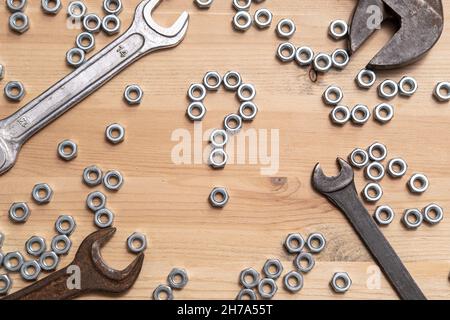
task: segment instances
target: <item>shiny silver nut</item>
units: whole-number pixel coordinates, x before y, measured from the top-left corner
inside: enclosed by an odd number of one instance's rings
[[[202,121],[206,114],[207,110],[203,103],[199,102],[192,102],[188,107],[186,113],[187,117],[192,121]]]
[[[103,175],[103,173],[101,169],[97,166],[93,165],[88,167],[84,169],[83,174],[83,181],[87,186],[92,187],[99,185],[102,183]]]
[[[362,104],[359,104],[354,107],[353,108],[351,112],[351,119],[353,124],[361,126],[368,122],[371,116],[371,112],[367,106]]]
[[[296,48],[295,47],[292,43],[286,42],[280,44],[277,49],[277,56],[280,61],[284,63],[290,62],[294,60],[296,52]]]
[[[349,121],[351,117],[351,113],[348,107],[343,105],[339,105],[335,107],[334,107],[330,114],[330,118],[332,122],[333,123],[338,126],[342,126],[349,122]]]
[[[242,128],[243,124],[243,121],[241,117],[237,114],[228,114],[224,119],[224,128],[227,132],[227,133],[231,135],[239,133]]]
[[[253,100],[256,96],[256,89],[254,85],[244,83],[238,88],[237,95],[240,102],[249,102]]]
[[[273,279],[267,278],[263,279],[262,279],[258,285],[258,291],[262,299],[272,299],[275,295],[278,289],[278,287],[276,283]]]
[[[314,268],[315,264],[315,260],[312,254],[306,252],[302,252],[297,255],[297,256],[294,261],[294,265],[298,271],[305,273],[309,272]]]
[[[173,300],[173,293],[172,288],[166,285],[159,285],[154,291],[152,297],[153,295],[153,300]]]
[[[384,144],[377,142],[376,142],[372,144],[368,149],[369,158],[373,161],[381,162],[382,161],[386,159],[388,153],[387,148]]]
[[[126,87],[124,93],[124,98],[126,102],[130,105],[137,105],[141,103],[143,98],[144,93],[142,89],[139,85],[135,84]]]
[[[303,275],[298,272],[294,271],[291,271],[284,276],[283,280],[284,286],[289,292],[294,293],[298,292],[303,288],[304,280]]]
[[[406,173],[408,169],[408,165],[407,165],[406,161],[400,158],[396,158],[392,159],[388,162],[387,171],[389,175],[393,178],[399,178],[403,177]]]
[[[228,192],[226,188],[220,187],[215,187],[211,192],[209,196],[209,201],[212,207],[217,208],[221,208],[225,207],[229,200],[229,196]]]
[[[363,169],[369,162],[369,156],[366,150],[359,148],[353,150],[351,154],[349,156],[349,161],[352,166],[357,169]]]
[[[377,77],[374,71],[366,69],[362,69],[358,74],[355,80],[358,86],[362,89],[368,89],[372,87],[375,84]]]
[[[343,20],[335,20],[330,23],[329,30],[329,34],[332,38],[336,40],[340,40],[345,38],[348,36],[349,28],[347,22]]]
[[[167,278],[167,281],[169,285],[172,289],[183,289],[187,284],[189,280],[186,270],[179,268],[173,268],[169,274]]]
[[[25,223],[28,219],[31,213],[31,211],[28,206],[25,202],[20,202],[18,203],[13,203],[10,208],[9,211],[9,217],[12,222],[17,223]]]
[[[205,75],[203,79],[203,84],[206,89],[210,91],[218,91],[222,83],[222,78],[220,74],[218,72],[214,71],[210,71],[205,74]]]
[[[127,247],[130,252],[133,253],[137,254],[145,251],[147,247],[147,239],[145,235],[141,233],[137,232],[135,232],[129,236],[127,240]]]
[[[439,82],[436,86],[434,91],[434,95],[437,100],[441,102],[446,102],[450,101],[450,82]]]
[[[27,4],[27,0],[6,0],[6,5],[9,11],[12,12],[16,12],[23,11],[25,8]]]
[[[235,10],[240,11],[242,10],[249,11],[250,8],[252,3],[252,0],[232,0],[232,4],[235,9]]]
[[[395,216],[394,210],[389,206],[385,205],[376,208],[376,209],[373,216],[375,221],[379,224],[379,225],[384,226],[391,224]]]
[[[350,56],[347,50],[343,49],[336,49],[333,53],[331,57],[332,57],[332,62],[334,67],[338,70],[342,70],[349,64],[350,60]]]
[[[258,112],[258,108],[255,103],[248,101],[242,103],[239,108],[239,115],[242,119],[244,121],[252,121],[255,119]]]
[[[100,17],[96,14],[91,13],[91,14],[86,15],[83,19],[83,27],[85,31],[92,33],[96,33],[100,32],[102,25],[102,21]]]
[[[55,228],[58,233],[64,235],[70,236],[74,231],[76,227],[76,223],[74,218],[72,216],[66,215],[62,215],[60,216],[59,216],[55,223]]]
[[[61,10],[62,6],[61,0],[41,0],[41,7],[44,13],[48,14],[55,15]]]
[[[20,102],[24,97],[26,92],[24,86],[21,82],[17,81],[10,81],[5,85],[4,90],[4,94],[6,98],[10,101],[15,102]]]
[[[0,296],[7,295],[10,290],[12,286],[12,281],[9,275],[3,274],[1,275],[0,276]]]
[[[226,131],[221,129],[217,129],[213,130],[210,136],[210,142],[214,148],[224,148],[228,141],[228,135]]]
[[[377,162],[372,162],[366,167],[365,172],[365,176],[368,180],[373,181],[379,181],[383,179],[385,175],[385,169],[383,165],[381,163]]]
[[[314,59],[314,51],[309,47],[303,46],[305,47],[301,47],[297,48],[295,56],[295,60],[299,66],[303,66],[302,67],[311,65]]]
[[[187,95],[191,102],[201,102],[205,99],[207,92],[207,91],[204,85],[199,83],[195,83],[197,84],[191,84],[188,90],[188,91]]]
[[[106,200],[106,196],[100,191],[96,191],[91,193],[87,196],[86,203],[87,207],[94,213],[101,209],[105,208],[107,199]]]
[[[0,80],[2,80],[4,78],[5,74],[5,69],[4,65],[0,64]]]
[[[418,89],[418,84],[416,80],[412,77],[408,76],[404,76],[400,81],[398,85],[399,89],[399,93],[400,95],[409,97],[413,95]]]
[[[123,8],[122,1],[123,0],[104,0],[103,3],[103,7],[104,11],[108,14],[112,14],[119,15]]]
[[[2,266],[4,257],[4,255],[0,250],[0,268]]]
[[[56,253],[58,255],[67,255],[70,250],[72,246],[72,241],[65,235],[57,235],[52,239],[51,243],[51,247],[52,251]]]
[[[82,49],[78,48],[73,48],[69,50],[68,50],[66,54],[66,61],[69,66],[76,68],[83,64],[85,60],[85,53]]]
[[[105,136],[107,141],[115,145],[120,143],[124,141],[125,139],[125,128],[121,125],[116,123],[108,126],[105,131]]]
[[[51,200],[53,195],[53,191],[49,185],[45,183],[42,183],[35,185],[32,191],[32,196],[36,203],[41,205],[49,203]]]
[[[194,1],[198,8],[203,9],[209,9],[211,6],[214,0],[196,0]]]
[[[424,219],[428,224],[434,225],[439,223],[443,220],[444,216],[444,213],[443,208],[436,204],[430,204],[423,209],[423,213]]]
[[[38,257],[43,253],[45,252],[47,248],[46,243],[44,238],[39,236],[34,236],[27,240],[25,244],[25,248],[28,254],[32,256]]]
[[[292,37],[295,34],[296,30],[296,26],[294,22],[290,19],[283,19],[278,22],[276,29],[276,32],[278,36],[278,37],[288,39]]]
[[[388,79],[386,80],[385,80],[379,85],[378,89],[378,93],[380,97],[390,101],[392,99],[398,94],[398,85],[395,81]]]
[[[302,234],[296,233],[292,233],[287,236],[285,240],[284,245],[288,253],[300,253],[303,249],[305,245],[305,241],[301,235]]]
[[[319,253],[323,251],[325,249],[326,245],[326,238],[320,233],[313,233],[309,235],[306,243],[308,248],[311,253]]]
[[[235,91],[239,88],[242,83],[242,78],[240,74],[236,71],[229,71],[224,75],[223,80],[223,84],[226,90],[229,91]]]
[[[47,271],[55,271],[59,263],[59,257],[56,253],[52,251],[49,251],[42,254],[39,259],[39,266],[40,264],[42,270]]]
[[[81,1],[71,1],[68,6],[67,9],[67,13],[68,17],[69,17],[76,20],[79,19],[79,20],[83,18],[85,15],[87,11],[87,8],[85,4]]]
[[[334,274],[330,283],[331,286],[334,291],[341,294],[346,292],[350,289],[352,285],[352,281],[347,272],[338,272]]]
[[[402,218],[403,223],[407,229],[414,230],[418,228],[422,225],[423,221],[423,216],[419,209],[407,209],[404,214]]]
[[[115,170],[110,170],[105,174],[103,180],[104,187],[111,191],[119,191],[122,187],[124,183],[124,179],[122,174],[119,171]]]
[[[235,30],[243,32],[251,28],[252,22],[252,16],[246,11],[241,10],[243,11],[238,11],[233,18],[232,23]]]
[[[102,28],[107,35],[112,35],[116,34],[120,32],[121,22],[119,18],[115,15],[108,15],[103,18],[102,23]]]
[[[41,272],[41,268],[38,262],[34,260],[26,262],[22,265],[22,266],[20,270],[21,277],[26,281],[35,281],[39,276]]]
[[[98,210],[95,214],[94,218],[94,222],[97,227],[101,229],[108,228],[112,226],[114,222],[114,213],[111,211],[105,208]]]
[[[314,57],[313,64],[314,68],[316,72],[323,73],[329,72],[333,65],[333,63],[332,59],[330,55],[325,53],[319,53]]]
[[[374,116],[375,120],[382,124],[385,124],[389,122],[394,118],[395,112],[394,108],[392,105],[385,103],[381,103],[375,107],[374,114]]]
[[[411,193],[417,194],[421,194],[427,191],[429,187],[429,181],[427,177],[423,174],[419,174],[417,173],[412,175],[408,182],[408,186]]]
[[[28,16],[25,14],[21,12],[16,12],[11,15],[9,19],[9,26],[11,30],[17,33],[22,34],[29,30],[30,26],[30,22]]]
[[[4,257],[3,262],[3,266],[7,271],[12,272],[18,272],[22,266],[24,262],[24,258],[22,254],[20,252],[16,251],[15,252],[11,252],[6,254]]]
[[[339,104],[342,100],[344,96],[343,92],[341,88],[335,85],[331,85],[324,91],[323,96],[323,100],[325,104],[330,105],[335,105]]]
[[[365,187],[362,192],[363,197],[366,202],[375,203],[379,201],[382,197],[383,195],[383,191],[381,187],[378,183],[370,183],[365,186]]]
[[[244,288],[251,289],[256,287],[260,281],[260,275],[258,271],[257,271],[253,268],[247,268],[243,270],[242,270],[240,274],[239,279],[241,284]]]
[[[254,15],[254,21],[256,26],[260,29],[262,29],[269,28],[271,24],[273,19],[273,15],[272,12],[265,8],[264,8],[257,10]]]
[[[248,300],[252,301],[253,300],[257,300],[257,298],[256,294],[252,289],[244,288],[243,290],[242,288],[236,297],[236,300]]]
[[[60,143],[59,144],[57,149],[59,157],[64,160],[66,161],[70,161],[76,158],[78,154],[78,147],[76,143],[70,140],[65,140]]]
[[[93,35],[91,33],[87,32],[82,32],[77,36],[76,41],[76,46],[87,53],[91,51],[95,48],[95,39]]]
[[[209,157],[209,165],[214,169],[224,169],[228,161],[228,154],[221,148],[216,148],[214,149],[213,149]]]
[[[276,280],[280,277],[283,271],[283,267],[279,259],[268,259],[264,265],[263,268],[264,273],[266,276],[268,278]]]

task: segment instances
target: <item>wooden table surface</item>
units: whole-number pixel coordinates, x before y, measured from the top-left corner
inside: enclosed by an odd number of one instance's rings
[[[376,34],[342,72],[332,71],[313,83],[309,80],[308,72],[293,63],[284,65],[275,58],[275,49],[280,42],[273,31],[279,18],[290,17],[297,23],[297,32],[291,41],[297,45],[309,45],[316,51],[330,52],[346,44],[327,38],[327,26],[333,19],[350,17],[355,1],[316,1],[272,0],[252,7],[251,11],[266,5],[274,14],[274,22],[270,30],[261,31],[253,27],[244,34],[233,31],[230,22],[234,13],[229,0],[217,0],[209,11],[200,11],[188,0],[167,0],[156,10],[155,19],[161,24],[170,25],[184,8],[191,14],[189,31],[183,43],[175,49],[153,54],[138,61],[86,100],[31,139],[23,148],[15,167],[0,179],[0,229],[6,236],[3,252],[24,250],[24,243],[32,235],[44,236],[49,243],[55,233],[54,222],[60,214],[71,214],[77,221],[77,230],[72,236],[74,246],[69,255],[61,260],[60,267],[70,263],[82,239],[95,230],[92,214],[85,207],[85,196],[93,190],[82,184],[81,173],[86,166],[96,164],[105,170],[118,168],[125,176],[125,184],[119,193],[109,193],[102,187],[97,188],[108,195],[108,206],[116,215],[117,233],[103,250],[105,261],[116,269],[126,266],[134,257],[126,251],[125,240],[134,231],[144,232],[150,240],[142,272],[135,286],[122,299],[148,299],[157,285],[166,281],[166,276],[174,266],[187,269],[191,280],[184,290],[175,292],[175,299],[233,299],[239,291],[238,274],[247,266],[260,270],[267,258],[280,258],[286,272],[293,270],[292,257],[283,250],[282,243],[288,233],[299,232],[305,236],[312,232],[322,232],[327,238],[327,249],[316,257],[316,268],[306,276],[303,291],[293,295],[284,290],[280,281],[276,299],[397,299],[396,294],[382,275],[379,284],[375,263],[343,215],[311,189],[310,178],[314,164],[320,160],[329,174],[335,173],[335,156],[345,157],[356,147],[365,147],[376,141],[386,143],[390,157],[400,156],[407,160],[410,174],[423,171],[430,179],[430,189],[422,196],[411,195],[406,188],[407,176],[399,181],[386,178],[382,181],[385,195],[379,204],[390,204],[396,211],[394,222],[382,230],[428,298],[450,299],[450,220],[446,219],[436,226],[423,225],[418,231],[407,231],[399,221],[405,208],[421,208],[433,201],[449,209],[450,152],[448,138],[450,134],[450,106],[434,102],[431,93],[437,81],[449,80],[450,66],[446,59],[450,53],[449,26],[445,28],[442,39],[426,58],[412,66],[397,71],[379,72],[378,77],[398,80],[404,75],[412,75],[419,81],[420,89],[411,99],[397,98],[392,101],[397,115],[392,122],[383,126],[371,121],[362,127],[347,125],[341,128],[331,125],[328,116],[330,109],[321,102],[321,94],[328,85],[336,83],[344,89],[344,103],[351,106],[361,102],[371,107],[381,102],[374,88],[367,92],[358,89],[353,80],[356,74],[393,34],[389,27]],[[241,136],[251,128],[260,133],[268,132],[268,148],[274,164],[279,164],[279,170],[261,171],[269,165],[258,157],[241,164],[231,163],[222,171],[211,170],[206,164],[175,164],[172,156],[179,132],[190,132],[193,139],[194,125],[184,116],[187,105],[186,90],[191,83],[199,82],[208,70],[236,70],[257,88],[256,102],[260,110],[255,122],[245,125]],[[0,96],[0,115],[5,118],[71,71],[65,63],[65,52],[72,47],[79,30],[67,24],[64,10],[54,17],[44,15],[39,8],[40,1],[29,1],[26,11],[31,21],[31,30],[20,36],[9,31],[7,23],[9,14],[3,4],[0,8],[0,62],[6,66],[6,77],[1,82],[2,88],[10,79],[24,82],[27,93],[22,103],[10,103]],[[202,124],[204,131],[221,126],[224,115],[237,111],[235,96],[222,90],[207,97],[208,114]],[[354,283],[346,295],[334,295],[328,284],[335,271],[348,271]],[[53,201],[44,207],[34,204],[29,193],[37,182],[47,182],[54,190]],[[27,201],[32,211],[30,219],[23,225],[12,224],[7,217],[11,203]],[[125,85],[137,82],[145,91],[144,103],[132,109],[121,99]],[[212,209],[206,200],[213,186],[227,186],[231,199],[224,210]],[[64,139],[72,139],[79,144],[79,155],[74,161],[64,162],[57,157],[55,146]],[[126,126],[126,141],[115,147],[104,140],[105,127],[114,121]],[[130,23],[138,0],[126,1],[124,11],[120,14],[123,32]],[[100,0],[87,0],[88,11],[103,14]],[[98,33],[96,51],[113,39]],[[15,291],[27,285],[17,274],[12,274]],[[356,178],[359,191],[365,185],[363,174],[358,171]],[[270,142],[279,132],[279,146],[270,147]],[[445,2],[446,19],[450,19],[450,4]],[[376,206],[367,205],[371,213]],[[257,150],[263,153],[265,144]]]

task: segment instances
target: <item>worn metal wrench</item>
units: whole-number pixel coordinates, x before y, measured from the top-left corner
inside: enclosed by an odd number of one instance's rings
[[[147,54],[157,50],[176,46],[182,41],[187,31],[189,16],[187,12],[183,12],[175,23],[169,28],[160,27],[152,18],[151,14],[161,0],[144,0],[137,6],[133,23],[126,32],[87,61],[81,66],[11,116],[0,121],[0,174],[10,170],[15,163],[19,152],[23,144],[33,135],[95,91],[113,77],[135,61]]]
[[[349,41],[349,45],[351,53],[356,52],[375,31],[380,28],[382,22],[388,20],[394,21],[399,25],[399,29],[393,37],[369,63],[367,68],[376,69],[390,69],[402,67],[415,62],[425,55],[438,41],[443,31],[444,25],[444,18],[442,0],[359,0],[354,12],[352,20]]]
[[[82,242],[73,262],[67,267],[58,271],[26,288],[5,297],[4,300],[61,300],[72,299],[90,293],[97,293],[118,294],[123,293],[131,288],[139,276],[144,260],[144,253],[139,254],[136,258],[127,268],[122,271],[115,270],[106,265],[101,256],[100,248],[112,237],[116,230],[115,228],[108,228],[92,233]],[[76,277],[78,274],[81,278],[73,281],[79,281],[76,286],[72,281],[72,277]]]
[[[354,172],[350,165],[342,159],[338,159],[341,170],[339,175],[334,177],[326,177],[319,163],[314,170],[312,180],[313,187],[330,201],[345,214],[355,230],[362,240],[402,300],[425,300],[426,298],[394,250],[368,213],[358,196],[354,181]]]

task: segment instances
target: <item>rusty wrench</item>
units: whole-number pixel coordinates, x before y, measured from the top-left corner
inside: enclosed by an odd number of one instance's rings
[[[400,25],[398,31],[386,45],[368,64],[368,68],[375,69],[391,69],[405,66],[418,60],[430,50],[438,41],[443,31],[444,23],[442,0],[359,0],[353,15],[350,32],[349,45],[351,53],[356,52],[363,44],[376,30],[380,28],[381,23],[386,20],[394,20]]]
[[[57,300],[72,299],[88,293],[99,293],[120,294],[130,289],[137,279],[140,273],[143,263],[144,257],[143,253],[139,254],[133,262],[123,271],[119,271],[112,269],[105,264],[101,256],[100,249],[113,235],[117,229],[113,228],[107,228],[93,233],[86,238],[80,246],[73,262],[67,267],[58,271],[26,288],[5,297],[4,300]],[[71,289],[68,284],[74,268],[79,268],[80,282],[79,280],[80,287]]]
[[[19,152],[23,144],[36,133],[102,86],[109,80],[132,63],[147,54],[157,50],[176,46],[182,41],[187,31],[189,16],[187,12],[183,12],[176,22],[170,28],[164,28],[155,23],[151,16],[152,12],[160,2],[160,0],[144,0],[137,6],[133,23],[126,32],[87,61],[76,70],[58,82],[52,87],[36,98],[12,115],[0,121],[0,174],[9,170],[15,163]]]
[[[388,279],[400,297],[406,300],[425,300],[425,297],[392,247],[377,226],[361,202],[357,194],[354,179],[354,172],[350,165],[342,159],[338,159],[341,169],[340,175],[333,177],[326,177],[319,163],[314,170],[312,180],[313,187],[330,201],[344,213],[377,262]]]

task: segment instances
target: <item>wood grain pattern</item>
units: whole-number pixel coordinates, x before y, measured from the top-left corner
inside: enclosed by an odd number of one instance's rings
[[[0,178],[0,230],[7,235],[3,251],[23,250],[24,243],[31,235],[40,234],[49,241],[54,234],[54,222],[61,213],[74,215],[78,225],[73,237],[74,247],[69,256],[62,259],[61,266],[69,263],[82,239],[94,230],[92,214],[85,208],[85,197],[91,190],[81,183],[81,174],[84,167],[95,163],[104,169],[119,169],[125,176],[124,188],[116,194],[108,193],[108,205],[116,214],[117,234],[104,249],[104,257],[108,263],[117,268],[125,267],[133,258],[125,250],[125,238],[135,230],[146,233],[150,241],[142,274],[135,287],[122,298],[148,299],[156,286],[164,281],[172,266],[186,267],[191,278],[187,288],[175,294],[177,299],[233,299],[239,290],[237,279],[241,269],[251,266],[260,269],[267,258],[276,257],[282,260],[286,272],[292,269],[292,257],[285,253],[281,244],[286,234],[296,231],[305,235],[314,231],[322,232],[328,240],[327,250],[318,256],[316,268],[306,276],[304,289],[298,294],[290,295],[280,287],[276,299],[395,299],[396,295],[382,276],[380,289],[368,289],[367,282],[373,261],[341,213],[313,191],[309,182],[313,165],[319,160],[331,175],[334,170],[336,155],[344,157],[356,146],[365,147],[377,139],[388,146],[390,156],[401,156],[408,160],[411,172],[425,172],[432,185],[427,193],[419,197],[409,194],[405,188],[406,178],[396,182],[386,177],[382,183],[385,193],[382,203],[389,203],[398,212],[394,223],[383,231],[429,299],[450,299],[450,223],[448,218],[436,227],[424,226],[414,232],[406,231],[400,223],[401,210],[436,202],[449,209],[450,157],[448,139],[450,132],[450,109],[448,105],[435,103],[430,94],[438,80],[449,80],[450,67],[444,58],[450,54],[449,27],[445,28],[444,37],[427,57],[413,66],[401,70],[379,73],[380,78],[400,79],[402,75],[412,75],[419,81],[420,89],[412,99],[396,98],[396,115],[391,124],[381,126],[372,121],[360,129],[350,125],[341,128],[333,127],[328,119],[329,110],[321,101],[321,94],[329,84],[338,83],[345,92],[344,104],[364,103],[372,107],[379,102],[375,89],[365,92],[358,90],[353,81],[355,75],[392,34],[388,27],[378,34],[354,57],[346,70],[327,74],[314,84],[308,79],[308,73],[294,64],[283,65],[273,56],[279,41],[272,30],[260,31],[254,28],[243,34],[232,31],[230,23],[234,11],[228,0],[217,0],[209,11],[200,11],[188,0],[167,0],[156,11],[156,20],[168,26],[184,8],[191,13],[190,29],[184,42],[176,49],[153,54],[136,63],[74,109],[34,137],[25,145],[14,169]],[[171,141],[172,132],[180,127],[193,132],[193,126],[185,117],[186,91],[190,83],[200,81],[206,71],[216,70],[222,73],[231,69],[238,70],[248,82],[255,84],[258,93],[255,101],[260,109],[257,119],[245,128],[280,129],[280,169],[272,176],[261,176],[260,165],[230,165],[223,171],[212,171],[205,165],[174,165],[171,159],[171,151],[177,142]],[[4,6],[0,8],[0,62],[7,66],[7,74],[2,86],[9,80],[21,80],[28,89],[24,103],[13,104],[0,97],[0,116],[5,117],[39,94],[71,70],[65,64],[65,52],[72,47],[79,30],[66,28],[65,11],[54,17],[44,16],[39,7],[39,1],[30,1],[26,11],[31,20],[31,30],[20,36],[9,32],[6,22],[9,14]],[[298,45],[309,45],[317,51],[329,52],[344,45],[327,38],[327,25],[335,18],[349,18],[355,0],[313,1],[273,0],[251,8],[266,6],[275,14],[274,21],[289,16],[297,23],[298,30],[292,42]],[[232,95],[222,92],[207,96],[208,113],[203,124],[204,129],[219,127],[224,115],[236,111],[237,103]],[[54,200],[48,205],[39,207],[32,203],[30,193],[34,183],[48,182],[55,190]],[[16,201],[28,201],[33,214],[25,225],[10,224],[7,213],[9,206]],[[352,276],[353,286],[348,294],[337,296],[329,289],[328,284],[334,271],[346,271]],[[214,185],[224,185],[230,190],[231,202],[221,211],[211,209],[206,199]],[[57,143],[66,138],[74,139],[79,145],[79,157],[68,164],[59,160],[56,154]],[[144,103],[136,108],[130,108],[122,100],[123,89],[129,83],[139,83],[145,91]],[[114,147],[105,142],[103,134],[106,125],[117,121],[126,127],[127,137],[123,144]],[[126,1],[121,17],[123,31],[130,23],[137,0]],[[89,12],[101,13],[101,0],[87,0]],[[101,48],[112,39],[99,33],[96,48]],[[24,287],[25,283],[14,273],[14,290]],[[365,183],[361,173],[357,173],[357,186],[361,189]],[[445,1],[446,19],[450,18],[450,4]]]

